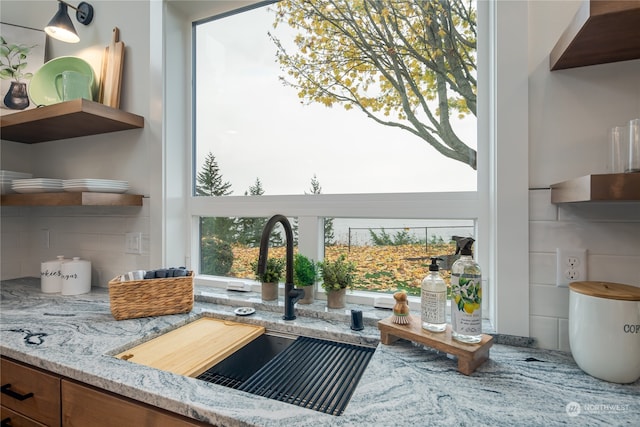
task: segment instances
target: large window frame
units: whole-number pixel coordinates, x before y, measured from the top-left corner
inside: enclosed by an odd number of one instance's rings
[[[185,104],[162,102],[162,112],[152,124],[162,136],[161,154],[163,166],[159,183],[152,186],[152,200],[161,212],[151,220],[151,230],[161,230],[158,249],[152,249],[152,263],[156,258],[166,263],[183,255],[182,260],[194,268],[199,260],[198,221],[199,216],[270,216],[277,213],[299,218],[299,249],[310,256],[319,253],[322,244],[320,220],[324,217],[371,217],[374,211],[376,217],[413,218],[478,218],[477,258],[483,269],[490,301],[489,317],[498,333],[528,336],[528,257],[527,64],[527,3],[479,1],[479,20],[490,23],[489,28],[493,31],[480,32],[478,49],[480,61],[479,70],[491,70],[487,73],[479,72],[478,157],[478,192],[276,196],[207,198],[191,196],[191,112],[192,104],[189,81],[178,87],[173,84],[179,76],[191,75],[190,39],[192,22],[242,6],[261,2],[200,2],[197,10],[185,2],[166,1],[151,6],[151,21],[158,17],[161,21],[151,26],[152,56],[156,53],[162,56],[162,100],[182,98]],[[185,45],[185,61],[181,64],[168,54],[169,46]],[[182,153],[179,161],[169,155],[178,151]],[[154,44],[154,32],[161,40]],[[152,79],[151,84],[158,85],[160,79]],[[160,200],[154,200],[153,194],[160,196]]]

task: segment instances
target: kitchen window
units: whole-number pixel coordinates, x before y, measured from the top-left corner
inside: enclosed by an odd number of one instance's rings
[[[489,52],[486,56],[479,55],[479,92],[487,96],[479,98],[479,120],[477,191],[415,192],[336,194],[263,195],[254,198],[237,195],[226,197],[190,197],[187,204],[191,224],[189,233],[191,240],[187,256],[192,266],[197,267],[199,250],[199,219],[203,217],[270,217],[274,212],[297,218],[299,225],[299,247],[312,255],[321,251],[319,243],[323,218],[370,218],[373,212],[376,218],[387,218],[477,220],[478,260],[483,265],[492,304],[489,312],[497,327],[503,326],[502,332],[528,335],[528,316],[520,310],[514,310],[509,303],[517,299],[517,307],[528,306],[526,277],[520,275],[527,270],[526,118],[526,54],[522,54],[521,42],[526,41],[526,8],[520,5],[479,1],[479,51]],[[182,28],[179,22],[186,17],[192,22],[203,22],[208,17],[202,10],[183,13],[185,5],[169,1],[166,11],[177,20],[176,28]],[[171,76],[179,78],[179,66],[167,63],[166,88],[170,86]],[[180,129],[167,119],[167,135]],[[167,206],[166,211],[178,218],[178,210]],[[495,35],[507,31],[515,36],[499,38]],[[191,172],[195,189],[196,167]],[[491,141],[507,141],[511,144],[497,144]],[[170,167],[168,176],[178,170]],[[185,129],[183,134],[190,135],[189,129]],[[483,27],[482,22],[494,22]],[[217,9],[224,14],[231,11]],[[500,258],[510,263],[499,263]],[[497,64],[493,70],[489,64]],[[165,245],[167,252],[172,248]]]
[[[199,22],[194,25],[194,112],[195,194],[221,198],[254,197],[258,204],[264,195],[375,194],[384,201],[392,193],[410,193],[418,200],[424,192],[466,191],[472,196],[477,188],[476,167],[477,136],[475,115],[476,55],[475,43],[475,2],[394,3],[333,1],[309,3],[296,1],[275,3]],[[413,296],[419,296],[420,282],[428,268],[430,255],[451,255],[456,248],[451,243],[453,220],[438,226],[428,209],[412,220],[401,218],[408,207],[398,204],[394,217],[377,219],[316,217],[322,228],[332,227],[331,236],[325,235],[320,248],[304,254],[315,260],[343,255],[357,266],[355,289],[387,293],[404,288]],[[201,217],[200,273],[244,278],[252,270],[247,266],[259,243],[261,226],[267,218]],[[456,40],[458,52],[436,65],[449,40]],[[446,80],[433,69],[457,62],[464,58]],[[473,236],[477,213],[470,204],[465,213]],[[443,32],[455,21],[457,30],[441,39],[430,34]],[[295,234],[317,233],[319,228],[301,229],[294,218]],[[454,6],[456,20],[446,20],[445,6]],[[428,244],[430,240],[443,242],[442,254]],[[396,34],[380,37],[385,28]],[[433,17],[433,26],[421,25]],[[359,48],[364,38],[369,47]]]

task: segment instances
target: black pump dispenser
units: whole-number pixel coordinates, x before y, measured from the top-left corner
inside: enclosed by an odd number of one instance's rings
[[[442,259],[438,257],[431,257],[431,263],[429,267],[429,271],[439,271],[439,266],[437,263],[438,260],[442,261]]]
[[[472,246],[475,241],[472,237],[465,237],[453,236],[452,239],[456,241],[456,250],[455,254],[466,255],[473,256]]]

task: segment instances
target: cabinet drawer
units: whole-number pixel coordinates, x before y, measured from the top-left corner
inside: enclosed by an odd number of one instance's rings
[[[88,426],[95,427],[150,426],[159,427],[191,427],[208,425],[137,402],[73,382],[66,380],[62,380],[62,426],[67,427],[84,427]]]
[[[0,362],[0,382],[2,386],[2,405],[20,414],[49,426],[55,427],[60,426],[60,381],[59,377],[2,358]]]
[[[0,420],[2,420],[2,426],[19,427],[47,427],[43,424],[39,423],[16,412],[3,406],[0,406]]]

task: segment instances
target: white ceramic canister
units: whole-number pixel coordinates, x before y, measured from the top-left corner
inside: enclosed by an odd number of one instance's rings
[[[640,287],[608,282],[575,282],[570,284],[569,341],[572,355],[578,366],[589,375],[606,381],[623,384],[634,382],[640,378]]]
[[[62,295],[77,295],[90,292],[91,288],[91,263],[86,260],[82,260],[78,257],[75,257],[71,260],[63,263],[61,271],[62,285]]]
[[[61,255],[55,260],[46,261],[41,263],[41,292],[46,293],[60,293],[62,290],[62,270],[61,272],[62,264],[66,261],[63,256]]]

